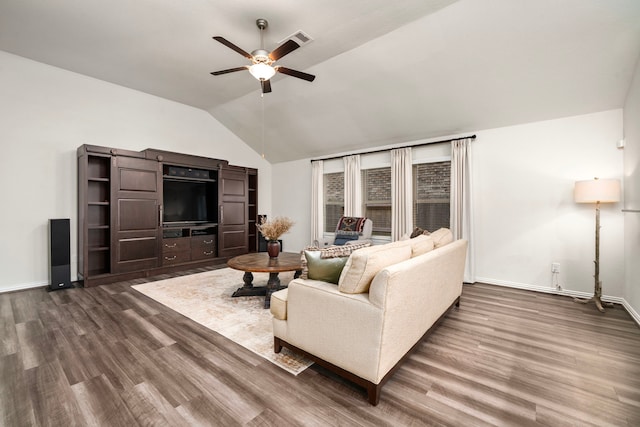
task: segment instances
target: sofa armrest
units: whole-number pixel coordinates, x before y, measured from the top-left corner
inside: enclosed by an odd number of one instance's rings
[[[369,292],[371,303],[383,309],[385,321],[382,334],[382,343],[381,370],[389,370],[423,335],[461,295],[467,246],[466,240],[459,240],[442,247],[381,270],[373,279]]]
[[[274,335],[293,345],[326,361],[375,383],[379,382],[378,370],[382,324],[382,310],[369,302],[368,294],[346,294],[338,291],[337,285],[319,281],[299,278],[289,282],[287,300],[287,320],[273,320]]]

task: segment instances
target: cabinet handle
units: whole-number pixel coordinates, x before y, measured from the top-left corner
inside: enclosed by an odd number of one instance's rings
[[[213,242],[213,240],[206,240],[202,242],[205,244],[212,244]]]
[[[223,224],[224,224],[224,206],[221,206],[220,209],[220,223]]]
[[[204,251],[203,254],[207,256],[212,255],[213,253],[213,251]]]
[[[178,257],[174,255],[175,256],[169,257],[165,256],[165,258],[164,256],[165,260],[170,261],[174,260]]]
[[[165,247],[168,248],[175,248],[177,245],[177,243],[173,243],[175,244],[165,244]]]

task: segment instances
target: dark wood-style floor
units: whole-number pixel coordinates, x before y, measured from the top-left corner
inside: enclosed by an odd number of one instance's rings
[[[313,366],[296,378],[240,346],[149,299],[130,287],[141,280],[86,289],[71,289],[47,293],[43,288],[0,294],[0,426],[149,426],[218,425],[222,426],[357,425],[537,426],[592,425],[640,426],[640,329],[619,305],[601,315],[593,305],[577,305],[569,298],[478,284],[464,288],[460,309],[451,313],[383,388],[380,405],[373,407],[367,403],[363,391]]]

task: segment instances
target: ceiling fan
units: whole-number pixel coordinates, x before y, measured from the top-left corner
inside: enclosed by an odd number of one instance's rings
[[[260,31],[261,39],[261,48],[249,53],[224,38],[220,36],[215,36],[212,38],[219,42],[250,60],[252,64],[234,68],[211,72],[212,75],[220,75],[244,70],[248,70],[261,84],[262,93],[271,93],[271,89],[270,78],[274,76],[276,72],[302,79],[311,82],[315,79],[314,75],[295,70],[279,65],[273,65],[276,61],[300,47],[300,45],[293,40],[289,40],[270,52],[264,50],[263,34],[263,30],[267,28],[268,24],[267,20],[261,18],[256,20],[256,24]]]

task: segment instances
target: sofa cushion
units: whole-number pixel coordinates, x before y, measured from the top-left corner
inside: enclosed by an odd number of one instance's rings
[[[349,257],[321,258],[321,251],[305,251],[304,253],[307,261],[307,266],[308,270],[307,275],[308,279],[324,281],[330,283],[337,284],[341,273]]]
[[[434,248],[438,248],[452,242],[453,240],[453,236],[451,230],[447,228],[441,228],[429,234],[433,240],[434,244]]]
[[[300,277],[304,279],[308,279],[308,269],[307,262],[304,251],[319,251],[322,259],[323,258],[348,257],[355,250],[370,246],[371,242],[365,242],[361,243],[356,243],[340,246],[330,246],[325,248],[321,248],[313,246],[305,247],[301,254],[302,273]]]
[[[270,310],[273,316],[278,319],[283,320],[287,320],[287,305],[288,289],[286,288],[275,292],[271,295],[271,299]]]
[[[370,284],[374,277],[379,271],[388,266],[409,259],[412,253],[411,245],[406,245],[398,246],[392,244],[388,245],[373,246],[356,251],[350,256],[340,276],[338,284],[341,292],[352,294],[368,292]]]
[[[421,255],[430,251],[434,248],[434,242],[430,235],[420,235],[416,237],[411,239],[410,239],[412,251],[411,257],[415,257]]]

